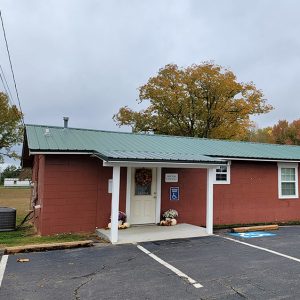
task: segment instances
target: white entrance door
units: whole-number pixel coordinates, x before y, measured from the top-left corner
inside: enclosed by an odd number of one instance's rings
[[[132,168],[132,172],[131,189],[131,195],[130,216],[130,220],[132,224],[140,224],[155,223],[156,219],[155,217],[156,209],[156,168],[143,168],[145,169],[137,168]],[[136,178],[137,171],[143,179],[143,175],[147,178],[142,185]],[[149,184],[149,174],[151,174],[151,181]]]

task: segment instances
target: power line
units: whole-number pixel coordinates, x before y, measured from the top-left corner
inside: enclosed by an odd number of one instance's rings
[[[0,78],[2,82],[5,92],[11,105],[13,105],[13,104],[9,95],[5,84],[2,76],[0,72]]]
[[[9,49],[4,24],[2,16],[2,13],[0,9],[0,15],[1,21],[3,32],[4,37],[6,45],[7,52],[10,64],[10,66],[14,83],[14,85],[16,93],[19,106],[21,114],[22,114],[22,121],[24,126],[24,119],[23,114],[19,97],[19,95],[16,82],[12,63]]]
[[[11,91],[9,87],[8,82],[7,82],[5,74],[1,65],[0,66],[0,72],[1,72],[0,74],[2,83],[3,83],[5,90],[8,97],[11,101],[11,104],[14,104],[13,95],[12,97]],[[2,77],[1,75],[2,72]],[[6,89],[5,87],[6,84]],[[4,82],[3,81],[4,78]],[[5,85],[4,83],[5,82]]]

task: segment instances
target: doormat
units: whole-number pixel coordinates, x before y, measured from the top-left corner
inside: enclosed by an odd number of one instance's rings
[[[236,233],[229,233],[229,235],[237,237],[246,238],[246,239],[251,238],[256,238],[267,237],[276,236],[277,234],[269,232],[255,231],[253,232]]]

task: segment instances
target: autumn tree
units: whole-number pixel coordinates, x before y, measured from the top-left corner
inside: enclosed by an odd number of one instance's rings
[[[11,148],[15,145],[21,143],[22,139],[22,135],[23,129],[21,121],[22,119],[22,115],[15,105],[10,105],[8,99],[7,95],[1,92],[0,93],[0,162],[3,161],[3,156],[13,157],[17,157],[17,154]]]
[[[290,123],[286,120],[281,120],[276,124],[272,127],[272,135],[274,142],[274,143],[281,144],[300,145],[300,119],[290,122]]]
[[[134,132],[153,132],[159,134],[164,134],[212,138],[235,139],[244,139],[252,125],[250,118],[253,115],[268,113],[273,107],[267,104],[261,90],[257,89],[253,83],[239,83],[233,72],[218,65],[208,62],[198,65],[193,65],[186,68],[181,68],[174,64],[169,64],[159,70],[157,75],[149,79],[147,83],[139,88],[139,103],[146,102],[147,108],[139,111],[135,111],[127,107],[121,107],[119,111],[113,118],[119,126],[126,125],[131,126]]]
[[[263,128],[255,128],[249,132],[248,141],[278,144],[296,145],[300,145],[300,119],[289,122],[286,120],[279,120],[275,125]]]
[[[289,122],[285,120],[279,120],[278,123],[273,126],[272,131],[272,136],[274,140],[274,143],[281,144],[292,144],[292,142],[290,138],[291,136],[291,130]]]
[[[269,127],[261,128],[253,127],[249,132],[248,138],[245,139],[245,140],[253,142],[264,143],[275,143],[273,135],[273,129],[270,125]]]

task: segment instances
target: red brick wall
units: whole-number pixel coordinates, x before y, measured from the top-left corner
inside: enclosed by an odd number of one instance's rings
[[[40,234],[45,235],[63,232],[93,232],[96,227],[105,227],[109,221],[111,205],[111,196],[108,192],[108,179],[112,178],[112,168],[103,167],[101,160],[82,155],[56,155],[38,155],[34,160],[33,181],[38,180],[38,202],[41,206],[40,213],[36,210],[35,219],[35,226]],[[300,216],[300,199],[292,199],[288,200],[278,199],[277,163],[265,163],[239,162],[233,161],[231,167],[231,185],[214,185],[214,224],[248,223],[299,220]],[[161,213],[170,208],[178,209],[179,215],[178,222],[187,223],[198,225],[205,225],[206,205],[206,169],[162,169],[162,198]],[[126,168],[121,168],[120,210],[125,211],[126,185]],[[169,201],[169,190],[171,186],[180,186],[180,201]],[[164,183],[165,172],[178,173],[179,177],[179,183]]]
[[[178,223],[187,223],[197,225],[201,225],[205,223],[206,205],[206,169],[162,169],[162,192],[161,211],[162,213],[167,210],[171,208],[177,210],[179,214]],[[180,189],[180,197],[179,201],[170,201],[169,198],[170,187],[177,187],[177,185]],[[178,173],[178,183],[165,183],[165,173]]]
[[[300,220],[300,199],[278,199],[278,172],[277,163],[269,162],[243,162],[233,161],[231,165],[231,184],[214,184],[214,224],[241,224],[265,222],[280,222]],[[206,219],[206,169],[163,169],[162,176],[162,213],[169,208],[173,208],[178,210],[180,216],[177,221],[199,225],[205,225]],[[170,186],[180,186],[180,201],[169,201],[169,190]],[[166,172],[179,174],[179,182],[170,184],[164,182]]]
[[[45,159],[44,176],[44,183],[42,184],[42,177],[40,177],[39,185],[44,187],[43,193],[39,193],[39,202],[41,205],[41,215],[38,222],[36,222],[36,226],[40,234],[46,235],[64,232],[93,232],[96,227],[105,227],[109,221],[111,202],[111,194],[108,194],[108,179],[112,178],[112,168],[104,168],[100,160],[86,156],[51,155],[47,155]],[[120,209],[125,211],[126,179],[126,169],[121,169]]]
[[[231,185],[214,185],[214,224],[235,224],[264,222],[291,221],[300,219],[300,199],[278,199],[278,168],[276,162],[255,162],[239,162],[233,161],[231,167]]]
[[[96,227],[103,228],[107,226],[111,213],[111,194],[108,193],[108,179],[112,179],[112,175],[113,169],[110,167],[103,167],[101,162],[99,165],[99,176],[102,180],[99,180],[98,190],[97,213]],[[120,196],[120,203],[119,210],[125,212],[126,208],[126,190],[127,172],[126,168],[121,168]]]

